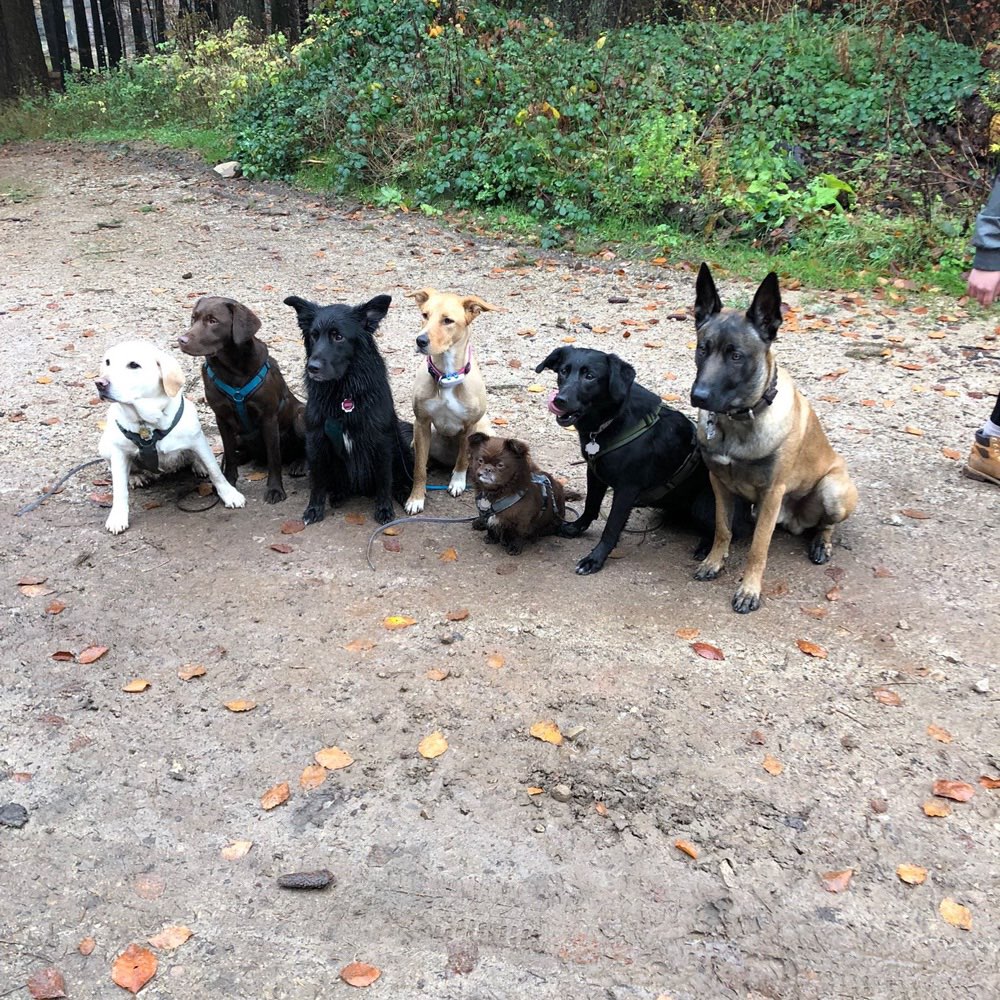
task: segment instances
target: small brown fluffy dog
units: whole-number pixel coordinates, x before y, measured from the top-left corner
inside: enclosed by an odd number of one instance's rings
[[[477,530],[486,530],[488,543],[502,543],[509,555],[519,554],[527,541],[557,532],[565,517],[565,494],[563,486],[552,476],[539,470],[532,460],[528,446],[519,440],[493,437],[483,433],[475,433],[469,437],[470,467],[473,483],[476,488],[479,518],[472,526]]]
[[[409,515],[419,514],[425,507],[428,457],[454,467],[448,489],[455,498],[465,491],[469,458],[468,438],[471,433],[488,430],[486,387],[471,349],[470,324],[482,311],[499,311],[497,307],[476,296],[464,296],[425,288],[411,293],[425,321],[416,339],[417,350],[427,358],[426,366],[415,378],[413,406],[415,416],[413,437],[414,459],[413,485],[404,509]]]

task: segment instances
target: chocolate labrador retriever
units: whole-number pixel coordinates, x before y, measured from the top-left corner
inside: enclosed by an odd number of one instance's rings
[[[282,478],[282,462],[291,462],[290,475],[304,475],[305,439],[304,405],[289,389],[275,360],[269,357],[267,346],[255,336],[262,322],[248,307],[230,298],[206,295],[194,304],[190,329],[178,339],[177,344],[185,354],[205,358],[202,374],[206,398],[215,415],[224,446],[223,472],[229,483],[236,484],[239,465],[251,461],[267,465],[268,473],[265,501],[271,504],[287,499]]]

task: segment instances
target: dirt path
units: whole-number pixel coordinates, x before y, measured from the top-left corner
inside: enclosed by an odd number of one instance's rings
[[[4,512],[0,690],[0,802],[25,806],[27,825],[0,828],[0,992],[21,996],[32,972],[57,965],[72,997],[121,997],[109,974],[114,956],[169,924],[187,924],[195,935],[161,962],[143,997],[319,1000],[352,992],[336,976],[354,958],[383,969],[372,995],[401,999],[532,1000],[996,996],[1000,795],[977,780],[998,772],[998,490],[965,481],[943,448],[962,453],[1000,380],[994,327],[946,302],[928,307],[891,288],[882,299],[793,290],[779,350],[849,464],[863,498],[827,569],[812,566],[795,538],[776,536],[765,580],[766,606],[747,618],[728,609],[743,554],[714,585],[692,581],[691,538],[661,531],[631,536],[599,576],[580,579],[571,570],[594,540],[549,540],[513,560],[464,526],[406,525],[396,553],[375,545],[375,573],[365,566],[369,502],[350,503],[364,525],[336,516],[293,537],[279,531],[306,506],[302,480],[281,507],[263,505],[263,481],[244,481],[246,510],[181,513],[167,484],[135,497],[131,529],[116,539],[104,533],[99,466],[75,478],[58,497],[22,519],[12,513],[68,467],[94,456],[103,412],[89,382],[106,345],[136,336],[165,345],[181,330],[198,293],[230,294],[254,308],[291,384],[300,389],[301,348],[286,294],[355,302],[384,291],[395,299],[381,334],[400,414],[408,414],[417,312],[402,293],[428,284],[478,293],[509,311],[478,320],[477,343],[496,416],[532,445],[543,465],[582,486],[574,438],[551,423],[532,366],[565,338],[624,354],[650,388],[686,399],[693,371],[691,305],[693,273],[613,260],[562,258],[452,232],[432,219],[349,211],[280,189],[221,179],[182,157],[146,151],[35,144],[0,149],[0,495]],[[923,814],[936,778],[971,782],[976,795],[940,819]],[[298,779],[319,748],[338,745],[356,760],[307,792]],[[336,886],[312,895],[277,888],[278,874],[320,867],[334,871]],[[544,718],[577,735],[558,747],[528,737],[529,726]],[[972,932],[947,925],[937,910],[947,896],[972,910]],[[725,652],[724,662],[699,658],[675,630],[692,629]],[[91,666],[52,658],[95,643],[110,651]],[[450,749],[433,761],[417,754],[419,740],[439,729]],[[428,513],[464,515],[472,504],[436,494]],[[846,892],[825,892],[820,873],[854,869]],[[291,801],[265,813],[261,794],[287,780]],[[929,869],[925,884],[908,887],[894,873],[903,862]],[[182,359],[207,429],[212,426],[191,359]],[[242,860],[224,860],[220,850],[236,839],[254,842]],[[726,279],[723,298],[746,302],[752,287]],[[417,623],[397,632],[382,628],[386,615],[410,615]],[[31,575],[53,592],[29,597],[16,582]],[[222,702],[253,699],[256,710],[235,715]],[[805,656],[797,640],[821,644],[828,658]],[[207,673],[185,683],[177,670],[195,662]],[[121,691],[136,676],[152,682],[141,695]],[[775,777],[761,766],[768,753],[785,766]],[[698,846],[695,861],[674,846],[679,838]],[[931,738],[929,723],[949,731],[951,743]],[[97,940],[89,958],[76,950],[84,937]]]

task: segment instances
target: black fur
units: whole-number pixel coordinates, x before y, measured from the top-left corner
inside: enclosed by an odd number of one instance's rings
[[[654,506],[663,511],[665,520],[697,527],[703,536],[699,551],[707,552],[714,529],[714,502],[707,471],[702,464],[675,490],[656,503],[644,502],[643,495],[668,482],[697,447],[694,424],[678,411],[665,407],[658,422],[642,436],[598,459],[595,472],[588,466],[586,503],[581,518],[564,525],[559,534],[565,537],[578,537],[600,514],[601,504],[609,486],[614,492],[611,509],[599,543],[577,564],[576,573],[589,574],[599,571],[616,545],[634,506]],[[596,442],[607,446],[661,406],[661,397],[635,382],[635,370],[618,356],[594,350],[562,347],[552,352],[535,370],[553,369],[558,375],[558,392],[553,401],[559,425],[577,427],[583,458],[587,458],[584,448],[594,433]]]
[[[308,524],[323,520],[327,497],[333,504],[355,495],[375,496],[374,520],[383,524],[394,518],[393,497],[403,504],[412,483],[412,425],[397,419],[385,365],[373,336],[392,300],[384,294],[356,307],[340,304],[322,306],[293,295],[283,300],[296,310],[306,349],[306,447],[310,476],[310,499],[302,519]]]

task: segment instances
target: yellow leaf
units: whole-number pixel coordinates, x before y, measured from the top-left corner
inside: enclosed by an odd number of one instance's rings
[[[350,766],[354,761],[350,754],[338,747],[333,747],[323,748],[314,755],[316,762],[328,770],[339,770]]]
[[[442,552],[439,558],[441,562],[457,562],[457,551],[453,548],[448,548]]]
[[[762,763],[764,769],[773,776],[778,776],[784,771],[784,764],[779,760],[770,754],[766,754]]]
[[[236,860],[243,857],[248,853],[252,846],[253,842],[248,840],[238,840],[221,849],[221,855],[226,860]]]
[[[487,658],[487,665],[493,669],[499,669],[503,667],[505,663],[505,659],[503,655],[498,653],[494,653]]]
[[[204,676],[207,672],[205,666],[198,664],[187,664],[180,668],[178,672],[178,677],[182,680],[187,681],[197,677]]]
[[[529,795],[534,796],[538,795],[543,793],[544,789],[540,787],[536,786],[528,786],[526,790]]]
[[[599,51],[603,48],[606,43],[607,39],[607,35],[603,35],[597,39],[594,45],[594,49]]]
[[[52,382],[52,378],[49,376],[41,376],[36,379],[36,383],[44,385]]]
[[[897,876],[904,882],[911,885],[918,885],[924,883],[927,873],[927,869],[920,866],[905,863],[899,865],[896,870]]]
[[[448,743],[446,739],[439,730],[423,738],[418,746],[418,751],[424,758],[431,759],[435,758],[443,754],[448,748]]]
[[[962,929],[972,931],[972,915],[970,910],[963,905],[950,898],[944,898],[939,905],[939,913],[946,922]]]
[[[310,764],[305,767],[300,776],[299,783],[301,788],[308,791],[319,786],[326,780],[327,774],[327,769],[318,764]]]
[[[283,782],[269,789],[261,798],[261,806],[266,811],[272,810],[278,806],[287,802],[290,796],[290,789],[287,782]]]
[[[239,713],[251,711],[257,707],[257,703],[249,700],[239,699],[224,703],[224,707],[235,713]]]
[[[124,692],[131,693],[138,693],[144,691],[149,687],[151,682],[145,679],[140,678],[136,678],[124,685],[122,689]]]
[[[541,393],[545,392],[545,386],[538,384],[534,384],[527,386],[527,391],[531,393]]]
[[[388,630],[396,630],[408,627],[415,624],[416,620],[412,617],[399,615],[392,615],[385,618],[382,625]]]
[[[532,725],[529,731],[531,736],[542,741],[558,746],[562,744],[563,740],[562,734],[557,724],[552,720],[542,720]]]
[[[926,816],[937,818],[946,817],[951,814],[951,808],[947,803],[932,799],[923,803],[923,810]]]

